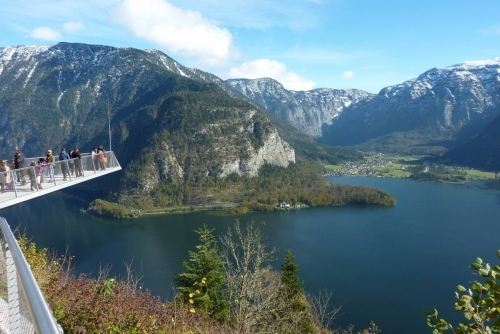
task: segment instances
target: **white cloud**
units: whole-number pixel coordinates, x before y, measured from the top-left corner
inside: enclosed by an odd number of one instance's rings
[[[215,65],[225,61],[232,56],[232,36],[229,31],[206,19],[198,12],[182,10],[163,0],[121,0],[113,5],[110,10],[111,18],[116,22],[126,27],[133,36],[145,39],[154,43],[165,52],[185,56],[197,58],[206,64]]]
[[[326,15],[324,6],[318,6],[322,0],[292,1],[287,1],[285,6],[282,2],[276,1],[262,0],[232,1],[210,0],[169,0],[170,3],[181,8],[189,8],[203,13],[209,17],[225,23],[227,26],[236,27],[242,27],[246,29],[269,29],[275,27],[300,30],[313,28],[317,28],[319,24],[322,20],[321,16]]]
[[[66,31],[70,33],[75,33],[82,30],[84,26],[83,25],[80,21],[70,21],[65,23],[64,23],[63,27],[65,31]]]
[[[229,78],[243,78],[254,79],[267,77],[272,78],[278,81],[287,89],[299,91],[313,89],[316,83],[301,77],[295,73],[287,71],[286,66],[282,63],[276,61],[265,59],[260,59],[244,63],[236,68],[232,68],[229,73]]]
[[[354,72],[352,71],[344,71],[342,74],[342,78],[347,79],[352,79],[350,78],[354,77]]]
[[[33,30],[30,36],[34,38],[53,41],[60,40],[61,36],[60,32],[57,30],[44,26],[37,28]]]

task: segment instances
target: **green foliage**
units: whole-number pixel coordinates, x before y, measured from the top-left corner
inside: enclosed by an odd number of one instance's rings
[[[135,218],[136,214],[132,211],[126,207],[117,203],[115,203],[99,199],[97,199],[90,203],[89,208],[91,211],[99,215],[111,217],[116,218]]]
[[[99,279],[90,279],[83,275],[75,277],[70,274],[70,257],[48,258],[47,249],[38,249],[24,237],[19,238],[19,243],[52,310],[57,321],[68,334],[84,333],[173,334],[202,333],[207,334],[242,333],[332,333],[329,329],[321,326],[316,320],[310,304],[304,297],[298,277],[297,267],[290,251],[286,257],[281,275],[272,269],[269,262],[273,259],[262,243],[260,231],[254,228],[246,228],[247,234],[238,234],[241,238],[233,239],[235,243],[230,242],[237,257],[243,261],[240,268],[246,270],[233,272],[235,276],[229,275],[230,271],[209,270],[221,264],[212,230],[204,226],[195,231],[200,235],[200,244],[195,252],[190,252],[190,261],[184,261],[188,269],[185,275],[179,274],[181,281],[186,282],[193,277],[200,277],[190,287],[186,286],[187,298],[186,303],[178,306],[179,299],[164,303],[157,297],[151,296],[149,291],[137,288],[138,281],[130,277],[125,280],[106,277],[105,273],[99,273]],[[233,317],[226,322],[214,321],[224,319],[215,317],[210,308],[219,309],[226,317],[228,313],[226,300],[233,300],[226,294],[218,295],[218,290],[214,287],[226,285],[228,291],[236,291],[234,286],[228,282],[240,284],[245,294],[238,297],[233,306],[238,307],[246,305],[239,318]],[[207,278],[201,276],[202,268],[206,268]],[[345,334],[354,332],[350,328],[348,331],[334,332]],[[286,299],[281,291],[291,292]],[[220,300],[212,299],[213,292]],[[378,333],[375,331],[364,331],[361,333]],[[246,277],[242,278],[240,273],[244,273]],[[283,286],[289,287],[280,291]]]
[[[298,266],[295,262],[295,259],[290,249],[285,252],[285,260],[281,268],[281,281],[283,284],[283,291],[285,298],[289,299],[293,299],[295,298],[303,293],[303,282],[299,281]]]
[[[467,321],[461,323],[455,328],[445,320],[438,318],[438,312],[436,309],[426,313],[428,325],[434,329],[433,333],[437,334],[451,332],[457,334],[479,334],[500,333],[500,265],[491,265],[483,262],[482,258],[478,258],[470,266],[481,279],[473,282],[471,288],[468,289],[461,285],[457,287],[455,306],[456,310],[462,312]],[[497,253],[497,257],[500,258],[500,249]]]
[[[292,253],[291,250],[287,250],[285,254],[285,260],[281,268],[281,276],[280,276],[282,285],[281,292],[281,298],[283,298],[283,303],[286,307],[285,312],[288,313],[288,316],[296,319],[300,319],[298,326],[301,330],[302,333],[313,333],[318,329],[315,328],[310,304],[305,297],[303,287],[303,283],[299,278],[298,266]]]
[[[236,213],[242,213],[250,211],[272,211],[283,210],[278,207],[278,203],[284,201],[293,205],[302,204],[309,206],[374,205],[393,206],[396,202],[393,196],[383,191],[372,188],[335,184],[328,182],[321,174],[322,170],[320,166],[301,159],[286,168],[267,164],[262,166],[257,177],[246,177],[235,174],[230,175],[224,179],[219,179],[211,177],[201,178],[195,181],[180,183],[159,183],[141,199],[136,192],[122,193],[121,201],[142,210],[146,209],[187,206],[196,206],[205,208],[211,204],[213,209],[224,208],[212,203],[228,203],[227,208]]]
[[[106,296],[110,296],[114,295],[114,290],[116,287],[116,282],[114,278],[108,278],[110,279],[106,279],[102,282],[102,286],[98,291]]]
[[[21,236],[18,242],[47,301],[52,308],[53,313],[57,321],[62,327],[65,333],[72,334],[83,333],[96,334],[101,333],[154,334],[199,332],[208,333],[229,333],[228,329],[200,316],[195,317],[185,308],[180,308],[172,303],[163,304],[159,297],[152,296],[148,291],[137,287],[137,281],[130,277],[126,280],[107,278],[101,273],[102,280],[89,279],[84,274],[77,277],[71,276],[70,257],[65,255],[59,258],[48,257],[48,249],[38,249],[35,243],[29,241],[25,236]]]
[[[450,167],[445,166],[441,164],[434,164],[430,166],[424,164],[412,167],[407,167],[407,171],[414,173],[410,177],[411,179],[423,181],[448,182],[462,182],[466,181],[466,172],[454,169]]]
[[[224,275],[224,263],[221,259],[218,253],[218,246],[212,230],[205,225],[195,231],[199,236],[200,244],[196,246],[197,251],[189,251],[189,261],[182,262],[185,272],[177,274],[173,279],[181,293],[181,301],[191,304],[192,310],[203,314],[208,314],[213,318],[221,321],[229,319],[228,306],[224,298],[223,286],[225,282]]]
[[[37,248],[36,243],[28,239],[26,235],[19,236],[18,243],[20,248],[30,266],[30,268],[37,281],[40,286],[48,285],[52,284],[59,279],[59,274],[62,269],[62,262],[58,259],[50,262],[49,257],[48,248]]]

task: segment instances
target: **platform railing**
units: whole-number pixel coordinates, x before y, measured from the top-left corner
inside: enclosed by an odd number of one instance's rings
[[[0,257],[0,333],[13,334],[23,334],[27,333],[46,334],[59,334],[64,333],[62,329],[57,323],[40,289],[22,252],[7,222],[4,218],[0,217],[0,240],[1,244],[0,251],[2,253]]]
[[[82,158],[75,158],[68,160],[57,161],[49,164],[43,163],[40,167],[37,162],[43,157],[25,158],[29,167],[14,169],[0,173],[0,183],[5,183],[2,192],[13,192],[16,198],[28,194],[32,191],[36,191],[43,190],[44,186],[55,186],[62,183],[110,169],[120,167],[119,163],[112,151],[105,151],[101,157],[100,155],[82,154]]]

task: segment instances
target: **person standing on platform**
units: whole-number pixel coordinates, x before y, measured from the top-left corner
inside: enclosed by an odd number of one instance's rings
[[[36,178],[36,172],[35,170],[36,164],[33,160],[33,162],[31,162],[30,167],[27,169],[31,185],[31,191],[39,190],[37,189]]]
[[[44,188],[42,187],[44,171],[44,167],[46,166],[46,162],[44,158],[39,158],[39,160],[35,168],[36,175],[36,179],[38,186],[39,190],[40,189]]]
[[[14,157],[14,161],[15,169],[19,169],[22,168],[27,167],[27,163],[25,158],[21,151],[17,149]],[[18,181],[21,182],[21,185],[26,185],[25,174],[26,176],[26,170],[24,169],[25,170],[18,171]]]
[[[73,160],[74,158],[75,169],[76,177],[83,177],[83,172],[82,168],[81,155],[78,148],[74,148],[71,156]]]
[[[100,166],[100,170],[104,170],[106,169],[106,165],[107,159],[104,153],[104,149],[101,147],[100,146],[98,153],[98,158]]]
[[[2,160],[1,162],[0,160],[0,183],[1,191],[2,193],[6,192],[6,189],[11,182],[10,171],[10,169],[8,165],[6,160]]]
[[[52,154],[52,150],[49,149],[47,152],[46,159],[45,159],[47,164],[49,167],[49,176],[50,180],[48,182],[54,183],[55,179],[54,167],[55,161],[54,157]]]
[[[96,147],[94,147],[92,151],[92,158],[94,170],[95,171],[99,170],[99,166],[98,151]]]
[[[70,159],[71,159],[69,155],[66,151],[65,148],[62,148],[60,153],[59,156],[59,160],[61,163],[61,168],[63,176],[63,181],[66,181],[68,176],[69,176],[69,167],[68,163]]]

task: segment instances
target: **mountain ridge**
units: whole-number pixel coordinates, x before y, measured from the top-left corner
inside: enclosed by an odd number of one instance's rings
[[[251,104],[230,96],[216,83],[216,76],[198,71],[190,71],[167,56],[135,49],[73,43],[60,43],[52,46],[0,48],[0,129],[3,134],[0,138],[0,153],[6,158],[17,148],[22,149],[26,156],[40,156],[47,148],[56,149],[69,145],[89,151],[92,147],[108,142],[108,105],[110,110],[113,149],[121,159],[122,166],[132,166],[142,171],[135,173],[125,171],[130,182],[144,189],[150,189],[163,180],[179,181],[206,176],[223,177],[231,173],[254,176],[262,165],[267,163],[282,166],[295,162],[294,149],[281,138],[272,124],[263,113]],[[141,149],[139,142],[148,143]],[[174,72],[165,68],[170,64]],[[198,79],[203,74],[206,80]]]
[[[356,89],[349,89],[345,90],[325,88],[320,88],[307,91],[293,91],[285,89],[282,84],[273,79],[267,78],[259,79],[228,79],[226,82],[260,107],[277,116],[285,120],[298,129],[305,133],[314,137],[321,137],[321,127],[325,124],[331,124],[334,118],[338,116],[345,108],[352,104],[362,100],[371,98],[375,95]]]
[[[475,136],[500,113],[500,58],[466,62],[442,68],[433,68],[412,79],[399,84],[383,88],[377,95],[354,89],[344,90],[325,88],[302,91],[288,91],[278,82],[269,78],[223,80],[212,74],[183,66],[161,51],[155,50],[142,50],[75,43],[60,43],[55,45],[0,47],[0,112],[0,151],[5,157],[15,146],[35,155],[47,148],[66,144],[69,137],[73,138],[69,144],[90,148],[92,140],[101,143],[107,139],[105,123],[108,104],[112,111],[113,141],[122,144],[131,136],[130,121],[144,128],[158,116],[158,111],[143,100],[153,101],[156,106],[165,101],[161,94],[176,92],[170,90],[172,85],[194,90],[203,89],[200,85],[213,85],[232,98],[249,102],[257,109],[263,109],[284,135],[291,130],[279,125],[290,124],[294,128],[328,145],[352,146],[359,149],[418,154],[427,153],[439,154]],[[245,165],[234,160],[227,169],[253,173]],[[305,145],[301,152],[305,154],[312,143],[305,137],[299,140]],[[131,108],[145,110],[141,115],[131,112]],[[58,129],[49,135],[44,133],[45,128]],[[312,156],[324,156],[321,149]],[[279,138],[278,133],[273,134],[268,138]],[[28,115],[30,107],[37,112]],[[34,133],[43,133],[34,140]],[[300,138],[297,133],[288,138]],[[32,57],[35,53],[40,55],[36,60]],[[188,80],[200,82],[196,85]]]
[[[408,153],[442,153],[448,148],[466,140],[475,135],[497,115],[500,98],[500,57],[483,61],[472,61],[441,68],[433,68],[412,79],[399,84],[383,88],[378,94],[361,94],[354,98],[344,95],[344,102],[336,106],[330,105],[321,105],[323,89],[319,89],[305,92],[316,92],[320,96],[314,106],[317,110],[308,118],[302,117],[302,109],[312,109],[299,100],[289,97],[299,93],[281,88],[272,90],[273,94],[267,94],[259,89],[259,79],[229,79],[228,82],[269,113],[282,114],[282,118],[299,129],[313,135],[320,141],[331,145],[352,146],[367,150],[393,151]],[[351,90],[338,90],[345,94]]]

